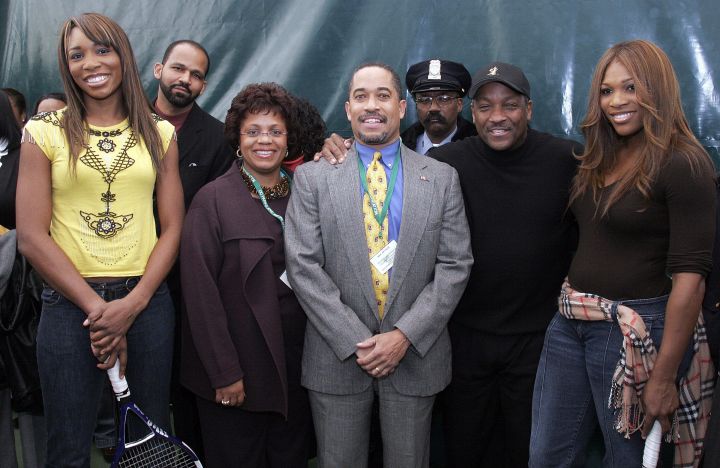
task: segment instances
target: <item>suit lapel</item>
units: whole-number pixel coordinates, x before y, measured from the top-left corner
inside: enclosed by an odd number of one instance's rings
[[[434,179],[427,169],[426,157],[415,154],[402,145],[403,183],[403,209],[397,250],[391,275],[387,301],[385,307],[386,312],[390,311],[392,304],[408,273],[419,244],[427,225],[428,211],[434,191]]]
[[[179,159],[181,168],[187,156],[194,153],[194,147],[200,144],[202,139],[197,135],[202,132],[202,125],[200,125],[200,110],[195,102],[183,125],[178,133],[178,139]]]
[[[367,244],[364,233],[364,227],[362,219],[362,200],[357,160],[358,156],[354,148],[349,153],[344,163],[333,166],[333,170],[328,173],[327,180],[330,197],[341,236],[356,276],[369,305],[377,316],[377,306],[372,284]]]

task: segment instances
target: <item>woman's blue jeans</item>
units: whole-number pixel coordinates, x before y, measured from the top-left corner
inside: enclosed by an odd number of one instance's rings
[[[83,326],[86,314],[67,299],[52,289],[46,288],[42,295],[43,304],[37,339],[37,354],[48,434],[46,467],[89,467],[91,445],[99,401],[107,378],[106,372],[97,368],[97,360],[91,351],[88,329]],[[169,392],[174,326],[174,311],[167,287],[163,282],[144,311],[140,313],[127,333],[128,359],[126,375],[133,399],[149,418],[162,428],[170,429],[169,404]],[[127,295],[137,282],[137,278],[102,284],[91,284],[94,290],[107,301],[121,298]]]
[[[598,424],[602,431],[605,448],[603,467],[637,467],[641,466],[644,441],[638,431],[627,439],[615,429],[616,412],[608,406],[612,377],[620,356],[623,338],[617,322],[570,320],[557,313],[548,327],[534,387],[529,467],[534,468],[585,467],[585,454],[588,442]],[[661,344],[668,296],[654,298],[624,301],[620,302],[636,311],[642,317],[657,349]],[[679,376],[686,372],[689,365],[692,347],[689,347],[678,372]]]

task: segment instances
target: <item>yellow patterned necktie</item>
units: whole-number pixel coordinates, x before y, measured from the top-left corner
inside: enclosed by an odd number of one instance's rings
[[[366,172],[366,178],[368,190],[363,197],[363,214],[365,229],[365,234],[368,247],[368,252],[370,259],[386,246],[388,242],[388,216],[384,217],[382,226],[379,225],[374,215],[369,196],[367,192],[371,194],[379,212],[383,209],[387,191],[386,175],[384,169],[379,161],[382,155],[380,152],[375,152]],[[380,273],[371,263],[371,273],[375,295],[377,300],[379,317],[382,321],[389,282],[388,273]],[[380,232],[384,233],[381,237]]]

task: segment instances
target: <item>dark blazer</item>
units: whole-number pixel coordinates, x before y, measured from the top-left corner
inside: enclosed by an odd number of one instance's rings
[[[275,222],[251,196],[237,168],[233,165],[225,174],[201,189],[196,196],[187,214],[183,231],[180,254],[183,294],[185,303],[181,365],[181,383],[200,397],[214,401],[216,389],[244,379],[246,398],[242,408],[251,411],[275,411],[287,416],[287,373],[275,278],[270,253],[274,240],[269,223]]]
[[[224,136],[224,124],[207,113],[195,103],[192,108],[183,125],[178,132],[179,163],[180,175],[184,193],[185,208],[188,209],[193,198],[202,186],[225,173],[233,160],[234,154]]]
[[[418,137],[424,132],[424,128],[420,122],[416,122],[401,134],[402,143],[406,146],[414,151],[416,151]],[[472,136],[477,135],[477,131],[474,125],[465,119],[460,115],[458,114],[457,131],[450,141],[454,142]]]

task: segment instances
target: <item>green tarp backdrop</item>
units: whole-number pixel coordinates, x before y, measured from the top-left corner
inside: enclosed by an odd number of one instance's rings
[[[210,52],[212,63],[206,92],[198,102],[222,121],[233,96],[248,82],[275,81],[316,104],[331,130],[349,135],[349,126],[343,109],[347,79],[354,66],[368,60],[387,62],[403,76],[410,64],[429,58],[443,58],[463,62],[472,73],[490,61],[501,60],[523,67],[531,83],[534,106],[533,127],[544,131],[581,140],[577,127],[584,114],[590,77],[596,61],[607,47],[621,40],[644,38],[658,43],[669,55],[680,77],[684,107],[694,132],[717,160],[720,137],[720,105],[714,79],[720,71],[720,32],[716,20],[720,3],[716,0],[458,0],[256,0],[252,1],[212,0],[0,0],[0,85],[15,87],[26,94],[29,107],[40,94],[61,89],[57,68],[56,50],[58,29],[67,16],[93,10],[111,16],[126,30],[132,42],[147,92],[152,99],[158,87],[152,76],[152,65],[160,60],[166,44],[185,37],[202,43]],[[409,126],[416,117],[411,101],[403,126]]]

